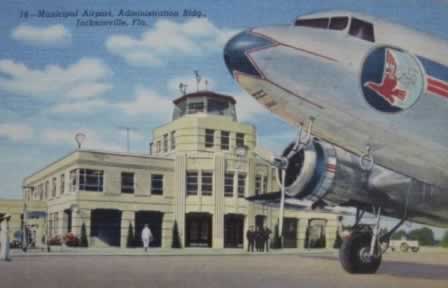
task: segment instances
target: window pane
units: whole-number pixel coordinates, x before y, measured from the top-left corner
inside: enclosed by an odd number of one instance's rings
[[[324,28],[324,29],[328,28],[329,22],[329,18],[317,18],[315,19],[300,19],[295,22],[295,26],[303,26],[313,28]]]
[[[375,41],[374,36],[374,32],[373,25],[370,23],[354,18],[352,18],[349,34],[355,37],[368,41],[373,42]]]
[[[225,173],[224,186],[224,196],[227,197],[233,197],[233,190],[234,173],[232,172],[227,172]]]
[[[121,177],[121,192],[124,193],[134,193],[134,173],[126,172],[122,172]]]
[[[79,189],[85,191],[91,191],[102,192],[103,190],[103,170],[84,169],[80,169],[79,172]]]
[[[330,28],[330,29],[337,30],[343,30],[347,27],[348,23],[348,17],[333,17],[332,19],[331,17]]]
[[[236,145],[237,147],[241,147],[245,146],[245,141],[244,136],[246,136],[242,133],[237,133],[236,136]]]
[[[262,181],[262,177],[258,175],[257,174],[255,181],[255,195],[259,195],[261,192]]]
[[[214,147],[214,133],[215,131],[211,129],[206,129],[205,132],[205,146],[206,148],[210,148]]]
[[[246,178],[246,174],[242,173],[241,173],[239,174],[238,175],[238,197],[240,198],[244,198],[245,196]]]
[[[171,150],[175,150],[176,146],[176,142],[175,131],[172,131],[171,134]]]
[[[224,150],[229,150],[230,134],[228,131],[221,131],[221,149]]]
[[[202,195],[212,195],[213,183],[213,173],[211,172],[202,171],[202,183],[201,185]]]
[[[168,134],[164,134],[163,139],[163,150],[164,152],[168,152]]]
[[[263,178],[263,188],[262,192],[265,193],[269,192],[267,191],[268,183],[268,178],[269,177],[265,176]]]
[[[193,102],[188,104],[188,112],[189,114],[193,114],[197,113],[204,112],[205,107],[203,102]]]
[[[194,171],[195,172],[191,171],[186,173],[186,191],[187,195],[197,195],[198,189],[198,172]]]
[[[163,175],[157,175],[155,174],[151,176],[151,194],[160,195],[164,194],[163,193]]]
[[[228,107],[228,103],[226,102],[213,99],[208,99],[208,112],[211,113],[215,114],[224,115]]]

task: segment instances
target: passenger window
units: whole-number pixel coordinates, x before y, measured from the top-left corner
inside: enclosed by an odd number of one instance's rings
[[[352,18],[349,34],[355,37],[372,42],[374,42],[375,41],[373,24],[360,20],[356,18]]]
[[[331,18],[331,19],[329,28],[333,30],[343,30],[347,27],[348,23],[348,17],[335,17]]]
[[[302,26],[306,27],[315,28],[327,29],[329,24],[329,18],[316,18],[314,19],[300,19],[296,20],[295,25],[296,26]]]

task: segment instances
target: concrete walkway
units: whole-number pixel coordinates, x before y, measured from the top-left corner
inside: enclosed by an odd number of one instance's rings
[[[148,250],[148,252],[144,252],[143,248],[76,248],[56,246],[51,248],[51,252],[43,251],[40,249],[31,249],[25,252],[19,249],[14,249],[10,252],[12,257],[35,256],[60,256],[71,255],[75,256],[82,255],[95,255],[99,256],[103,255],[120,256],[141,256],[145,255],[168,256],[213,256],[240,255],[291,255],[314,254],[334,254],[338,251],[334,249],[279,249],[271,250],[268,252],[256,252],[250,253],[241,249],[229,249],[193,248],[174,249],[154,248]]]

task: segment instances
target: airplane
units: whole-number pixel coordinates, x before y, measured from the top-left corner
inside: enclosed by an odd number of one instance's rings
[[[382,261],[383,248],[393,234],[405,221],[409,221],[448,228],[448,56],[448,41],[414,29],[367,15],[348,11],[325,11],[298,17],[293,24],[251,28],[236,35],[227,42],[224,49],[224,61],[236,82],[257,101],[277,116],[300,129],[297,139],[284,150],[280,164],[285,171],[282,180],[287,197],[310,201],[331,207],[337,206],[356,207],[356,218],[349,237],[345,237],[338,254],[343,269],[349,273],[376,273]],[[399,222],[387,234],[380,234],[382,216],[398,218]],[[366,211],[375,215],[375,225],[361,223]]]

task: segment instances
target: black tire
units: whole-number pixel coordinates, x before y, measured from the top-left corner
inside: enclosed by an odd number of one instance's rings
[[[339,258],[342,266],[345,271],[351,274],[374,274],[378,269],[381,263],[382,257],[381,253],[382,252],[378,251],[378,256],[370,257],[360,257],[362,252],[369,251],[370,247],[371,236],[370,233],[352,233],[351,237],[344,239],[341,247],[339,251]]]

